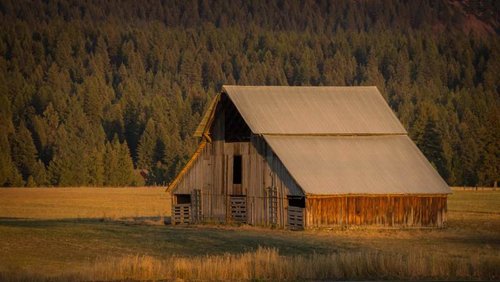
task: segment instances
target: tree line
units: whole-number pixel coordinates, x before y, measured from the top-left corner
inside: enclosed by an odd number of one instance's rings
[[[491,185],[499,176],[499,125],[500,52],[497,26],[491,24],[499,13],[494,1],[478,6],[436,1],[167,1],[24,1],[0,0],[0,182],[0,186],[119,186],[169,183],[189,158],[198,142],[192,134],[211,98],[226,84],[253,85],[376,85],[419,147],[450,185]],[[470,13],[478,20],[471,26]]]

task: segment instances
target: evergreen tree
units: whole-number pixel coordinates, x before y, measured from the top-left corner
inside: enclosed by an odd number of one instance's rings
[[[428,119],[424,131],[421,142],[419,146],[423,153],[437,169],[441,176],[445,179],[449,178],[449,173],[448,169],[447,162],[443,148],[443,142],[441,133],[437,127],[435,121],[432,119]]]
[[[45,165],[48,165],[53,156],[53,152],[54,146],[56,142],[57,132],[59,125],[59,118],[58,114],[54,109],[50,102],[44,111],[42,116],[36,116],[33,120],[34,133],[34,137],[39,157]]]
[[[134,181],[134,175],[132,159],[131,159],[128,147],[126,143],[121,144],[116,136],[112,142],[107,142],[106,146],[105,159],[104,163],[105,165],[105,185],[117,187],[124,186],[132,185]]]
[[[88,185],[98,187],[104,185],[105,181],[105,164],[104,160],[105,150],[106,149],[96,148],[91,151],[89,155],[86,157],[88,170],[89,181]]]
[[[12,159],[11,152],[11,148],[8,136],[14,132],[14,126],[11,119],[12,114],[10,110],[10,102],[7,96],[7,91],[8,91],[3,83],[4,77],[0,75],[0,186],[23,186],[23,182],[22,177]]]
[[[149,169],[155,164],[156,157],[157,141],[156,130],[154,121],[151,118],[147,123],[144,131],[140,139],[138,147],[138,168]]]
[[[39,173],[37,170],[45,168],[43,167],[37,166],[37,153],[30,131],[26,128],[24,124],[21,124],[13,138],[12,147],[12,155],[15,156],[14,161],[16,166],[21,173],[22,176],[25,181],[31,176],[32,178],[34,174]],[[37,185],[34,182],[33,185]]]
[[[72,186],[87,185],[87,180],[85,162],[82,161],[83,154],[81,145],[66,130],[65,126],[60,126],[58,130],[57,139],[54,149],[54,155],[48,167],[49,176],[49,180],[52,185],[59,186]]]
[[[41,160],[37,160],[35,167],[32,177],[34,186],[45,186],[49,185],[48,177],[47,176],[47,172],[46,168],[44,164]]]
[[[14,163],[13,165],[10,153],[10,148],[7,136],[5,134],[1,133],[0,134],[0,185],[3,186],[7,186],[11,177],[11,173],[13,168],[14,168]]]
[[[118,179],[118,177],[116,173],[116,170],[118,166],[118,159],[117,152],[116,152],[114,144],[110,142],[107,142],[105,148],[106,149],[105,154],[104,162],[105,172],[104,184],[107,186],[119,186],[120,179]]]
[[[132,160],[130,156],[128,145],[124,142],[125,143],[118,143],[116,146],[118,150],[117,171],[121,180],[121,186],[128,186],[133,184],[134,178],[134,168]]]
[[[10,152],[10,148],[7,136],[4,134],[0,133],[0,186],[13,186],[17,187],[25,185],[21,175],[12,160]]]
[[[479,160],[478,175],[478,180],[481,185],[489,186],[493,186],[495,181],[499,181],[500,169],[500,119],[496,110],[491,110],[488,115],[487,123],[481,135],[484,140],[483,149]]]

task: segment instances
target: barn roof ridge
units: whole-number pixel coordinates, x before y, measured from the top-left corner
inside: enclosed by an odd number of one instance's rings
[[[403,133],[306,133],[308,134],[302,133],[259,133],[259,135],[276,136],[329,136],[342,136],[347,137],[351,136],[355,137],[360,136],[406,136],[409,134]]]

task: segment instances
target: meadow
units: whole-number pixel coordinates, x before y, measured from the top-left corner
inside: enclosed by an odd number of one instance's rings
[[[137,217],[156,217],[170,214],[170,196],[164,192],[165,188],[138,187],[134,188],[18,188],[0,189],[0,217],[34,219],[93,219],[97,218],[112,219]]]
[[[162,188],[27,188],[21,189],[0,189],[0,280],[52,280],[56,281],[75,280],[157,280],[181,278],[191,280],[208,279],[212,280],[231,279],[245,280],[362,279],[397,279],[494,280],[500,278],[500,191],[455,191],[449,198],[448,224],[446,229],[386,229],[356,228],[344,230],[311,230],[303,231],[273,230],[260,227],[203,225],[183,227],[164,225],[162,220],[170,214],[170,200]]]

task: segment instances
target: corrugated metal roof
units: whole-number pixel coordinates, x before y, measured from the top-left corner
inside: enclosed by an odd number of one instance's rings
[[[444,194],[451,193],[448,186],[408,136],[401,135],[375,136],[276,136],[264,135],[265,139],[292,176],[307,194],[322,195],[351,194]]]
[[[223,90],[227,93],[254,134],[262,134],[270,133],[277,134],[406,134],[406,131],[387,104],[376,87],[310,87],[304,86],[300,87],[278,86],[224,86]]]

